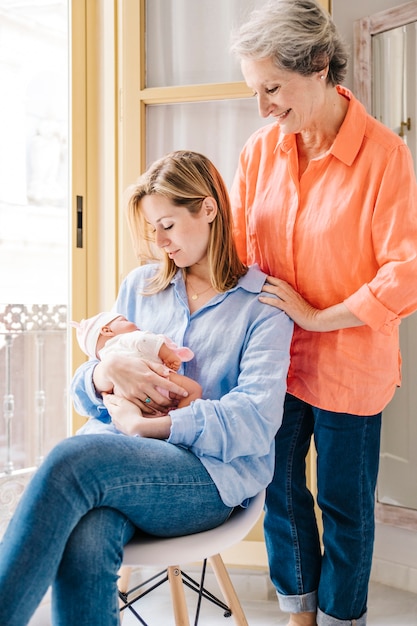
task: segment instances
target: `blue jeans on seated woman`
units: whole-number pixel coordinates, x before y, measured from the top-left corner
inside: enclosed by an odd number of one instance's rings
[[[265,522],[265,534],[272,580],[276,588],[281,609],[293,613],[317,610],[317,625],[322,626],[350,626],[353,622],[358,626],[366,625],[367,595],[373,553],[375,492],[379,461],[381,414],[366,417],[317,409],[288,394],[284,409],[283,423],[276,436],[276,465],[274,478],[267,490]],[[305,460],[313,434],[317,451],[317,481],[318,503],[322,513],[324,551],[322,555],[312,496],[306,485]]]
[[[4,626],[25,626],[51,584],[53,624],[59,626],[90,626],[98,623],[102,626],[117,626],[119,622],[117,587],[118,571],[122,563],[123,547],[133,535],[136,526],[148,533],[163,536],[185,535],[218,526],[228,518],[232,509],[224,505],[213,482],[201,462],[187,450],[164,441],[107,435],[81,435],[64,440],[49,454],[32,479],[21,499],[0,546],[0,623]],[[86,593],[92,597],[86,602]]]

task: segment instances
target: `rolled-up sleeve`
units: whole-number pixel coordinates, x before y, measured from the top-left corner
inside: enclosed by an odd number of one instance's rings
[[[378,331],[386,335],[391,335],[401,322],[400,317],[385,307],[372,293],[368,285],[363,285],[357,292],[345,300],[344,302],[347,307],[356,317],[369,326],[373,330]]]
[[[350,311],[374,330],[390,335],[395,331],[401,319],[416,310],[417,306],[417,196],[413,162],[409,151],[405,145],[398,145],[391,151],[380,182],[372,218],[371,230],[373,247],[378,267],[377,274],[368,282],[344,301]]]

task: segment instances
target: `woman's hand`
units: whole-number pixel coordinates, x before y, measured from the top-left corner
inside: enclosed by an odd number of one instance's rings
[[[320,312],[312,306],[286,282],[269,275],[262,289],[263,292],[275,295],[276,299],[267,296],[259,297],[260,301],[280,309],[284,311],[297,325],[306,330],[318,330],[317,325],[317,318]]]
[[[283,280],[270,276],[269,275],[262,289],[263,292],[275,295],[276,299],[268,296],[260,296],[259,300],[264,303],[273,306],[282,310],[301,328],[308,331],[321,332],[327,332],[344,328],[356,327],[363,325],[362,321],[350,312],[343,302],[321,310],[315,308],[304,299],[293,287]]]
[[[156,364],[137,358],[124,355],[112,354],[104,361],[98,363],[94,370],[93,381],[98,394],[111,393],[122,396],[136,405],[140,409],[142,414],[166,413],[167,409],[176,405],[178,399],[188,396],[187,390],[167,379],[170,372],[168,368],[161,364]],[[159,392],[156,387],[164,388],[170,393],[170,398],[166,397]]]
[[[144,417],[137,405],[123,397],[112,394],[103,393],[103,401],[109,413],[116,428],[125,434],[130,436],[135,435],[143,437],[150,437],[158,439],[166,439],[170,436],[171,420],[169,415],[164,415],[156,417]]]

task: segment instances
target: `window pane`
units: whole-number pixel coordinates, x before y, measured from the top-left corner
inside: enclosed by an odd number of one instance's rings
[[[250,134],[262,125],[272,121],[259,118],[256,102],[253,98],[244,99],[161,105],[148,105],[147,110],[146,122],[147,138],[147,162],[148,166],[156,159],[173,150],[182,149],[198,151],[209,157],[220,171],[229,189],[237,167],[239,153]]]
[[[264,4],[265,0],[149,0],[146,4],[146,29],[147,35],[146,48],[147,68],[146,75],[147,87],[183,85],[241,81],[242,77],[238,63],[229,52],[231,31],[252,8]]]
[[[4,269],[0,274],[0,393],[3,410],[0,422],[0,471],[8,472],[38,464],[49,449],[67,434],[67,377],[66,320],[69,288],[68,255],[69,228],[68,205],[68,68],[68,0],[45,0],[13,2],[0,0],[0,82],[4,96],[0,101],[0,265]]]

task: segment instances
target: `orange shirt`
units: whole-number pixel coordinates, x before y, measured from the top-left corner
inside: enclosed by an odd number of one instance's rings
[[[392,397],[401,378],[398,330],[401,318],[417,310],[417,186],[410,151],[400,138],[368,114],[362,104],[346,88],[338,87],[338,92],[349,100],[348,112],[333,145],[326,155],[311,161],[299,180],[298,159],[295,135],[282,135],[276,123],[261,128],[250,137],[240,156],[239,166],[231,192],[236,238],[241,258],[249,264],[258,263],[264,272],[287,281],[314,307],[323,309],[343,301],[351,312],[364,322],[364,326],[320,333],[308,332],[295,325],[287,391],[308,403],[327,410],[362,415],[372,415],[382,410]]]

